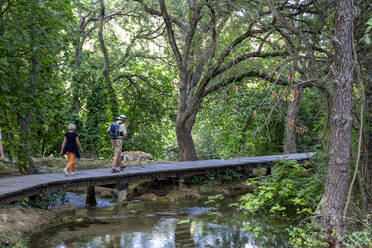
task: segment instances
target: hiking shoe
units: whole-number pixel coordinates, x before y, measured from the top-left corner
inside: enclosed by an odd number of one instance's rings
[[[120,171],[124,170],[126,167],[127,166],[122,166],[121,168],[120,166]]]
[[[111,172],[114,173],[116,173],[120,171],[115,169],[117,168],[112,168]]]
[[[70,174],[71,176],[76,175],[76,172],[71,172]]]
[[[65,176],[69,176],[69,173],[67,168],[65,168],[64,167],[63,172]]]

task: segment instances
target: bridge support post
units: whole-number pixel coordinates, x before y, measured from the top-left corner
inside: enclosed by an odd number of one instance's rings
[[[86,196],[86,200],[85,202],[86,206],[91,207],[96,206],[97,204],[95,190],[95,186],[89,186],[87,187]]]
[[[128,180],[118,180],[117,183],[118,196],[117,194],[118,201],[118,205],[127,205],[128,201],[127,198],[127,194],[129,185]]]
[[[28,197],[31,201],[35,203],[40,200],[40,198],[39,194],[35,194],[37,195],[33,195]]]
[[[270,167],[266,168],[266,175],[264,176],[270,176],[272,173],[272,169],[273,168]]]
[[[180,179],[179,177],[178,184],[178,189],[181,190],[185,189],[186,187],[185,180],[182,176]]]

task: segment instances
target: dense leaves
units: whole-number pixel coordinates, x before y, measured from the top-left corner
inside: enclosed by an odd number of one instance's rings
[[[27,170],[30,164],[30,153],[37,150],[34,142],[43,131],[43,127],[48,126],[50,121],[55,117],[54,109],[58,108],[63,92],[62,75],[58,72],[62,71],[64,56],[63,51],[67,48],[69,37],[62,32],[64,26],[72,16],[71,5],[68,1],[45,1],[42,5],[37,1],[1,1],[1,44],[0,51],[2,60],[0,79],[1,83],[0,110],[4,117],[0,121],[8,143],[6,147],[14,156],[18,157],[18,163],[23,170]]]
[[[272,175],[261,181],[260,178],[254,178],[249,181],[248,185],[258,185],[257,189],[253,193],[249,193],[241,197],[242,207],[248,211],[254,213],[267,208],[272,214],[278,214],[286,216],[290,214],[300,216],[303,214],[312,214],[315,210],[322,196],[322,192],[324,180],[323,175],[323,171],[314,172],[314,169],[306,169],[295,161],[286,161],[278,161],[273,169]]]

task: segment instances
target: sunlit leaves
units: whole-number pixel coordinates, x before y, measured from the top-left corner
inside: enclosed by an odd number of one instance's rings
[[[20,148],[35,144],[36,137],[43,132],[42,126],[48,123],[54,115],[53,109],[58,109],[60,101],[62,82],[62,76],[60,64],[63,58],[61,54],[62,49],[66,48],[68,39],[66,33],[62,31],[71,16],[71,7],[69,1],[44,1],[42,5],[36,0],[30,1],[10,1],[2,4],[2,8],[7,10],[2,20],[2,30],[0,52],[1,56],[0,67],[1,92],[0,97],[1,101],[0,110],[6,118],[0,120],[0,124],[3,128],[4,133],[15,138],[5,140],[7,151],[11,153],[16,152],[20,161],[26,157],[21,154],[25,150]],[[27,124],[22,128],[22,122]],[[11,141],[13,146],[7,146]],[[17,151],[13,147],[18,147]]]
[[[296,214],[300,215],[304,213],[312,214],[320,199],[323,186],[320,182],[313,179],[319,176],[310,170],[305,168],[294,161],[278,161],[271,175],[262,180],[258,180],[257,178],[250,179],[249,184],[258,186],[256,190],[241,197],[241,208],[253,213],[257,212],[261,209],[267,209],[273,214],[277,214],[285,216],[288,214]]]
[[[372,25],[372,18],[370,18],[366,24],[367,28],[366,26],[365,34],[362,39],[366,44],[371,44],[371,39],[372,33],[371,35]]]

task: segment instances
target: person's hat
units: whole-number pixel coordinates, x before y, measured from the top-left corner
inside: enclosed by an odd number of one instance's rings
[[[126,120],[127,119],[125,115],[121,115],[116,119],[119,120]]]

